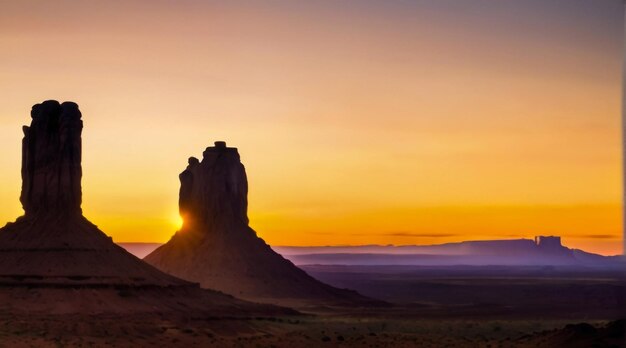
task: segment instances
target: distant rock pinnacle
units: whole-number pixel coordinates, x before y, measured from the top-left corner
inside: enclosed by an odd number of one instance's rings
[[[76,103],[69,102],[60,104],[56,101],[50,100],[33,106],[31,113],[32,119],[31,125],[23,127],[24,135],[22,146],[22,190],[20,200],[27,216],[33,216],[44,212],[57,214],[61,213],[76,214],[81,214],[81,137],[82,127],[81,114]]]

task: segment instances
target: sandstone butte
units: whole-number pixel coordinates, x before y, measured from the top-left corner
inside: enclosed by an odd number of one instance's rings
[[[1,312],[82,313],[176,312],[188,315],[192,313],[207,316],[236,316],[292,314],[292,310],[266,305],[253,304],[216,291],[201,289],[197,284],[182,280],[162,272],[125,251],[83,216],[81,207],[82,197],[81,136],[83,124],[78,106],[74,103],[49,100],[32,107],[32,125],[23,127],[24,135],[22,146],[22,189],[20,198],[25,214],[13,222],[0,229],[0,308]]]
[[[187,168],[179,175],[180,183],[179,209],[184,222],[182,228],[166,243],[143,259],[163,271],[184,279],[200,283],[203,287],[215,289],[247,300],[299,307],[376,305],[381,303],[367,298],[351,290],[339,289],[318,281],[272,250],[249,225],[248,214],[248,185],[246,172],[236,148],[227,147],[225,142],[219,141],[213,146],[205,149],[202,161],[193,157],[189,159]]]

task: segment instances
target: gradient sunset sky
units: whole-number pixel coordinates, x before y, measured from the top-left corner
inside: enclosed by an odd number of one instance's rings
[[[23,213],[19,202],[22,125],[30,123],[30,106],[47,99],[77,101],[83,113],[83,208],[85,215],[118,242],[166,242],[178,227],[178,176],[191,156],[198,156],[217,139],[238,147],[250,181],[249,210],[252,227],[271,245],[424,244],[483,239],[531,238],[535,235],[561,235],[568,246],[608,254],[621,253],[621,211],[620,119],[623,12],[621,0],[481,0],[185,1],[6,1],[0,3],[0,222],[11,221]]]

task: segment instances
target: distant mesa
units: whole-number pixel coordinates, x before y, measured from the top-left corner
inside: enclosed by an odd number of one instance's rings
[[[227,147],[225,142],[217,141],[214,147],[209,147],[204,151],[202,161],[192,157],[187,167],[179,176],[181,182],[179,203],[180,213],[184,221],[183,227],[168,242],[143,259],[163,271],[191,281],[198,282],[204,287],[216,289],[244,299],[262,302],[301,306],[325,304],[375,303],[353,291],[335,288],[318,281],[272,250],[248,225],[247,206],[248,183],[245,169],[236,148]]]
[[[470,241],[433,245],[378,246],[374,245],[366,246],[318,247],[275,247],[274,249],[298,265],[365,265],[444,266],[563,266],[586,267],[621,267],[618,257],[607,257],[563,246],[559,236],[538,236],[533,239],[496,240]]]
[[[333,246],[273,246],[272,249],[298,266],[322,265],[371,266],[533,266],[561,266],[574,267],[615,268],[624,267],[619,256],[604,256],[566,247],[561,242],[561,236],[538,236],[533,239],[528,239],[468,241],[434,245],[403,245],[399,246],[389,245]],[[120,243],[120,245],[139,257],[143,257],[159,247],[160,243]]]
[[[23,128],[24,134],[22,145],[22,189],[20,199],[25,212],[24,216],[0,229],[0,296],[12,298],[0,304],[0,311],[47,311],[82,312],[182,311],[211,311],[215,316],[226,311],[230,316],[239,314],[285,312],[284,309],[247,303],[219,293],[200,289],[197,285],[166,274],[145,263],[121,248],[82,215],[81,205],[82,197],[81,136],[83,124],[78,106],[74,103],[49,100],[32,107],[32,124]],[[134,295],[142,298],[140,302],[124,298]],[[118,294],[123,290],[124,296]]]
[[[539,248],[544,249],[560,250],[560,249],[564,248],[561,242],[561,237],[555,236],[536,236],[534,240],[535,240],[535,243]]]

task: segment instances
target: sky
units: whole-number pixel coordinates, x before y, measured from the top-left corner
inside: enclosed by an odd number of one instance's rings
[[[468,240],[531,238],[536,235],[560,235],[568,246],[605,254],[621,253],[621,175],[620,128],[623,19],[622,0],[474,0],[210,1],[206,0],[0,1],[0,221],[12,221],[23,212],[19,202],[22,125],[30,123],[30,106],[48,99],[78,102],[83,114],[83,210],[86,216],[117,242],[166,242],[181,224],[178,214],[178,174],[185,169],[188,156],[198,156],[218,139],[238,148],[248,173],[250,225],[271,245],[435,244]]]

